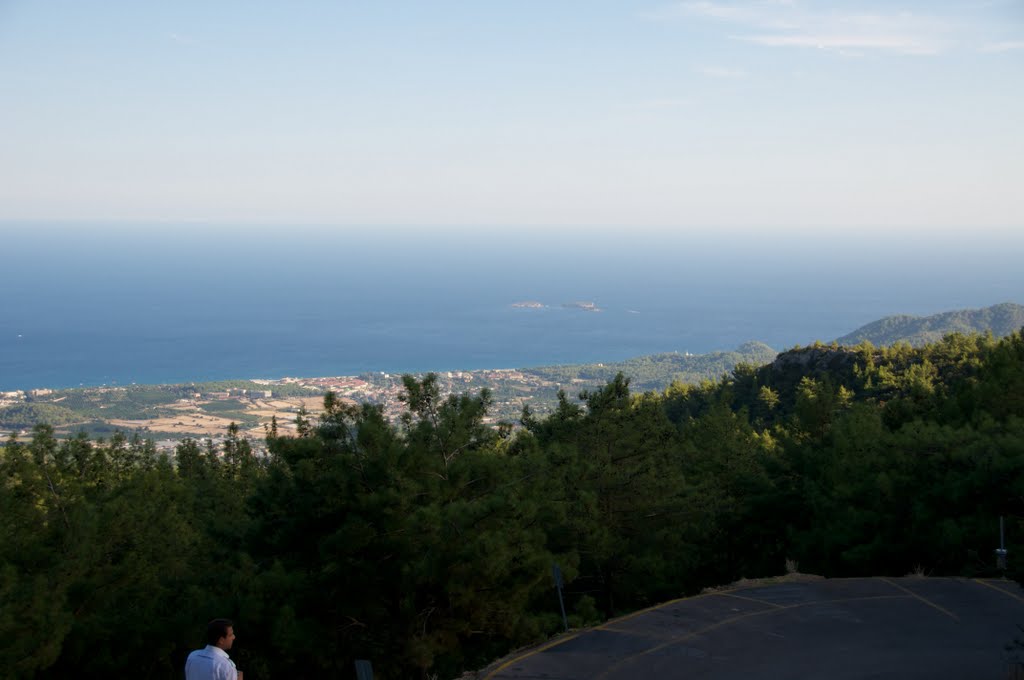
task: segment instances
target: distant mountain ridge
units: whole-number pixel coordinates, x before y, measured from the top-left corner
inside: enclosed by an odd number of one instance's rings
[[[866,340],[877,346],[886,346],[903,340],[916,347],[940,340],[949,333],[984,333],[990,331],[996,338],[1008,335],[1024,327],[1024,306],[1013,303],[1003,303],[980,309],[957,310],[923,317],[908,315],[889,316],[868,324],[836,340],[839,345],[856,345]]]

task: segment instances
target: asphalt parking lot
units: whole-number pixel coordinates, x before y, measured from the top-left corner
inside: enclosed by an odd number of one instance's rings
[[[1022,632],[1015,625],[1024,623],[1024,592],[1016,583],[1002,580],[903,577],[813,580],[736,588],[673,601],[572,634],[515,655],[480,674],[487,680],[630,680],[648,678],[663,680],[791,679],[940,678],[973,680],[1007,677],[1005,645]]]

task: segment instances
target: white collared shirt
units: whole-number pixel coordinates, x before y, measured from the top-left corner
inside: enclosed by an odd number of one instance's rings
[[[185,674],[186,680],[237,680],[237,671],[235,665],[224,650],[212,645],[207,645],[204,649],[194,651],[189,655],[185,667]]]

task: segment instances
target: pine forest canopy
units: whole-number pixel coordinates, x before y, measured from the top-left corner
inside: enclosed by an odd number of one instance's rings
[[[356,658],[372,659],[377,678],[450,677],[559,630],[561,621],[549,587],[551,562],[561,564],[571,625],[580,626],[710,586],[784,571],[787,559],[824,576],[901,575],[911,571],[968,576],[993,573],[993,526],[1005,515],[1011,556],[1024,546],[1024,332],[998,339],[988,335],[952,335],[923,347],[815,346],[788,351],[760,368],[745,363],[720,380],[635,395],[622,374],[572,400],[563,393],[552,413],[541,417],[524,408],[519,429],[484,424],[492,398],[488,391],[442,396],[435,376],[405,379],[401,423],[388,423],[377,405],[349,405],[329,393],[319,418],[299,416],[294,436],[270,427],[264,457],[234,428],[221,445],[185,439],[172,457],[159,454],[150,441],[118,435],[98,441],[82,435],[58,442],[47,425],[36,426],[30,441],[9,440],[0,456],[0,662],[10,678],[45,678],[141,675],[178,679],[186,653],[200,644],[200,622],[226,614],[240,624],[234,658],[257,678],[347,677]]]

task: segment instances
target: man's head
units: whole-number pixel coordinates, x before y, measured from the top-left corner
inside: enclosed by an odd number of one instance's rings
[[[228,619],[214,619],[208,623],[206,637],[206,641],[208,645],[215,646],[226,651],[231,649],[235,635],[233,629],[233,622]]]

